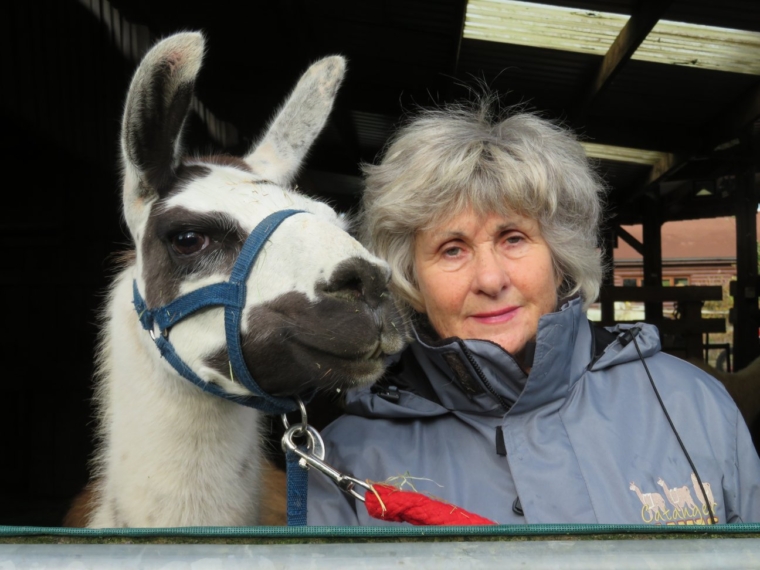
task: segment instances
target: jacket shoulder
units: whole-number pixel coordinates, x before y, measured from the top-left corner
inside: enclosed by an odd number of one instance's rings
[[[720,410],[729,417],[738,412],[736,405],[723,384],[711,375],[693,364],[672,355],[659,351],[643,358],[645,365],[640,358],[625,361],[604,369],[591,372],[592,375],[600,375],[604,377],[625,379],[647,390],[654,390],[651,387],[652,381],[663,398],[679,398],[688,400],[691,406],[701,410]]]

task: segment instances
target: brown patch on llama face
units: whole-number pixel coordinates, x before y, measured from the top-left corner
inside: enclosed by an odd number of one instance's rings
[[[403,341],[395,324],[399,319],[396,309],[386,292],[387,272],[364,259],[353,258],[340,263],[328,282],[317,283],[318,301],[311,302],[302,292],[292,291],[251,309],[247,316],[248,332],[241,338],[245,362],[256,383],[267,393],[279,396],[295,395],[311,388],[344,388],[375,381],[382,372],[385,354],[398,351]],[[206,359],[204,364],[229,378],[229,360],[227,351],[224,347]]]
[[[169,197],[177,194],[187,188],[191,182],[210,176],[213,173],[209,167],[201,164],[181,164],[174,172],[174,177],[170,185],[167,185],[160,194],[161,199],[165,199]]]
[[[148,307],[153,308],[167,304],[178,297],[181,285],[189,276],[200,277],[219,273],[229,275],[241,248],[247,236],[237,222],[228,214],[220,212],[197,213],[178,206],[163,211],[161,201],[153,206],[142,242],[143,276],[146,284],[145,299]],[[209,242],[206,248],[194,255],[180,255],[172,247],[172,237],[190,231],[208,236]]]

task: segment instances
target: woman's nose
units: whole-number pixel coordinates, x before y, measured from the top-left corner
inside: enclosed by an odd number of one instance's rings
[[[476,265],[475,284],[477,291],[492,296],[496,296],[509,285],[509,276],[506,264],[495,252],[491,251],[481,252],[476,256]]]

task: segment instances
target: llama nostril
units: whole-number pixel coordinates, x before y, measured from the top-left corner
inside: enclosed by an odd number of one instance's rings
[[[329,280],[322,288],[323,292],[329,296],[352,302],[364,301],[372,307],[376,307],[381,301],[386,288],[387,281],[383,272],[383,268],[361,258],[352,258],[341,263],[333,272]]]
[[[357,301],[364,297],[364,286],[361,279],[356,276],[352,277],[349,277],[338,282],[333,282],[325,290],[325,292],[333,296],[346,299],[346,300]]]

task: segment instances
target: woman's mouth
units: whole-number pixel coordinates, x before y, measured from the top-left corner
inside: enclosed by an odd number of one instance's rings
[[[495,324],[507,322],[516,316],[519,309],[517,306],[514,306],[494,311],[478,313],[470,316],[478,322],[484,324]]]

